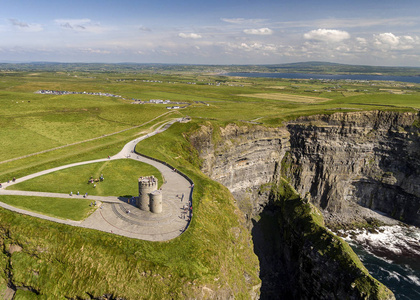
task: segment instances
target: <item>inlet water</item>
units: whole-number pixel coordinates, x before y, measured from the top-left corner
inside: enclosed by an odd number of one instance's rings
[[[334,80],[346,80],[369,81],[396,81],[401,82],[420,83],[420,76],[394,76],[372,75],[355,74],[353,75],[342,75],[320,74],[298,73],[260,73],[238,72],[231,72],[231,73],[222,74],[228,76],[251,77],[275,78],[296,79],[311,79]]]

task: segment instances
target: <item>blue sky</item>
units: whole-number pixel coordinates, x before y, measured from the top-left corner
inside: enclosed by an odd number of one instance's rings
[[[204,1],[196,0],[135,1],[131,0],[75,0],[71,1],[55,0],[1,0],[0,5],[0,61],[115,62],[212,64],[272,64],[307,61],[324,61],[353,64],[397,66],[420,66],[420,0],[363,0],[344,1],[340,0],[251,1],[245,0]]]

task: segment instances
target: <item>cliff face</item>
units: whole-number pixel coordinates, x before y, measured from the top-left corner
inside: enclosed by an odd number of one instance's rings
[[[212,141],[212,127],[206,127],[190,139],[200,152],[203,163],[202,171],[212,178],[228,187],[237,200],[241,209],[249,218],[260,213],[267,202],[267,192],[264,186],[272,180],[276,167],[281,167],[283,176],[287,178],[303,198],[309,193],[314,204],[321,209],[329,222],[339,222],[348,223],[361,221],[361,217],[371,218],[360,206],[385,213],[396,219],[420,226],[420,156],[420,128],[411,125],[419,121],[419,117],[412,113],[402,113],[373,111],[305,117],[287,124],[286,128],[269,128],[258,126],[251,127],[230,125],[220,130],[220,140],[215,145]]]
[[[261,186],[271,182],[276,168],[289,148],[289,132],[284,128],[268,128],[260,126],[246,127],[240,127],[232,124],[220,129],[220,142],[215,145],[212,141],[213,129],[210,127],[203,126],[199,132],[191,138],[191,142],[200,152],[200,156],[203,160],[202,171],[214,180],[218,181],[224,185],[231,191],[248,220],[253,216],[257,215],[261,212],[267,201],[267,195],[261,192]]]
[[[415,114],[407,113],[383,112],[364,112],[347,114],[340,113],[328,116],[316,116],[300,119],[287,125],[290,135],[291,150],[283,159],[283,173],[302,196],[310,192],[313,203],[320,208],[333,220],[339,218],[350,223],[358,217],[354,215],[356,204],[385,213],[392,217],[420,227],[420,132],[418,127],[411,126],[418,118]]]
[[[203,162],[202,171],[230,189],[253,231],[255,250],[260,259],[262,286],[260,295],[269,297],[280,294],[285,297],[296,296],[309,299],[314,291],[309,291],[303,281],[311,279],[318,295],[326,294],[332,287],[337,287],[332,293],[336,296],[352,294],[354,299],[365,297],[354,292],[353,285],[338,286],[337,278],[341,278],[345,269],[335,266],[333,271],[322,266],[327,258],[318,256],[304,238],[298,241],[292,237],[300,234],[292,229],[286,214],[280,215],[277,221],[266,222],[277,215],[271,190],[278,182],[278,174],[287,179],[301,197],[320,209],[329,225],[355,223],[382,217],[372,211],[375,210],[411,224],[420,225],[420,141],[419,118],[415,113],[374,112],[341,113],[301,118],[289,123],[284,128],[269,128],[261,126],[245,126],[229,125],[215,133],[211,126],[205,126],[195,135],[191,137],[191,142],[198,149]],[[278,225],[282,228],[290,228],[286,231],[279,230]],[[300,295],[295,294],[295,290],[302,290]],[[290,274],[297,279],[290,281]],[[381,298],[387,299],[393,297],[388,295]],[[298,258],[293,254],[300,253]]]

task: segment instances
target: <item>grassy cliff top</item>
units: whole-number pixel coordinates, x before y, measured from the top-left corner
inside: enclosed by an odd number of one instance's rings
[[[188,230],[178,238],[168,242],[157,243],[135,240],[95,231],[56,224],[0,209],[0,266],[3,271],[0,276],[0,293],[7,284],[17,286],[22,297],[45,299],[98,297],[105,294],[128,299],[137,299],[139,295],[146,298],[167,298],[182,299],[199,295],[244,298],[257,291],[260,281],[258,277],[259,268],[248,230],[241,225],[242,216],[226,188],[210,180],[199,171],[200,159],[188,140],[188,133],[194,131],[201,123],[210,121],[216,126],[223,126],[231,122],[277,126],[297,116],[324,113],[378,109],[412,111],[420,108],[419,87],[413,84],[393,83],[322,82],[318,81],[238,78],[202,75],[168,75],[145,73],[89,72],[73,71],[57,72],[0,72],[0,182],[70,163],[106,157],[117,153],[125,143],[149,131],[170,118],[190,116],[194,121],[186,124],[176,124],[167,131],[142,142],[140,152],[164,160],[194,180],[194,217]],[[152,99],[168,100],[182,109],[168,110],[164,104],[141,103]],[[35,94],[41,89],[78,92],[78,94]],[[68,192],[74,188],[60,183],[66,180],[60,177],[59,189]],[[114,97],[88,94],[101,92],[122,96]],[[81,180],[88,180],[93,170],[85,171]],[[66,174],[72,178],[80,175]]]

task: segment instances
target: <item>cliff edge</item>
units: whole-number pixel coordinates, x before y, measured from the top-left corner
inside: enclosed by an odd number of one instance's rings
[[[368,299],[393,299],[392,293],[385,288],[384,292],[354,292],[354,282],[362,272],[347,279],[348,285],[338,285],[338,281],[348,269],[339,264],[330,264],[331,269],[319,265],[336,260],[339,251],[353,252],[348,246],[336,252],[326,252],[309,244],[307,232],[300,232],[303,219],[280,209],[272,188],[283,180],[297,193],[300,203],[311,205],[322,213],[323,219],[316,225],[324,229],[324,218],[326,226],[347,226],[360,223],[393,224],[401,221],[420,226],[420,120],[418,114],[376,111],[368,112],[340,113],[303,117],[287,123],[284,127],[276,128],[257,125],[242,125],[230,124],[223,128],[206,124],[190,137],[191,144],[199,151],[202,162],[202,171],[210,177],[228,187],[234,196],[247,221],[248,227],[253,231],[255,250],[260,260],[262,285],[261,290],[262,298],[274,295],[282,289],[282,295],[310,299],[311,292],[332,296],[351,295],[352,299],[364,298],[369,294]],[[312,280],[313,291],[309,290],[302,285],[303,278]],[[330,270],[334,276],[320,276]],[[291,274],[299,280],[285,280]],[[302,262],[313,267],[307,269],[302,267]],[[329,288],[338,287],[329,293],[323,293]],[[336,243],[335,238],[327,234],[332,243]],[[319,272],[314,276],[311,272],[318,268]],[[320,258],[311,254],[324,253]],[[290,254],[299,252],[299,258]],[[360,263],[353,253],[356,265]],[[371,289],[379,289],[373,283]],[[296,294],[296,289],[304,292]]]

